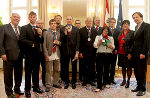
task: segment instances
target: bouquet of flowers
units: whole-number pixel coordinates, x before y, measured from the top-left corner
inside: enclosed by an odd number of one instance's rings
[[[102,44],[107,47],[108,47],[107,44],[107,43],[111,43],[110,40],[106,39],[107,38],[103,38]]]
[[[1,20],[2,20],[2,17],[0,17],[0,26],[4,25],[3,24]]]

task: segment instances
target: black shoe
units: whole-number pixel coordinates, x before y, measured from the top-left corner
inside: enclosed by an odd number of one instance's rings
[[[8,98],[15,98],[17,97],[13,94],[12,94],[8,96],[6,97]]]
[[[125,86],[125,88],[129,88],[130,82],[128,80]]]
[[[120,85],[120,86],[124,86],[126,82],[124,79],[121,84]]]
[[[33,88],[33,92],[40,93],[44,93],[42,92],[44,91],[39,88]]]
[[[68,89],[69,84],[67,83],[65,83],[64,88],[64,89]]]
[[[19,95],[24,95],[24,92],[19,89],[20,90],[16,90],[15,93]]]
[[[139,91],[140,90],[136,87],[136,88],[130,91],[135,92]]]
[[[72,89],[75,89],[76,88],[76,84],[74,83],[72,83]]]
[[[91,82],[90,84],[91,86],[95,86],[97,85],[93,82]]]
[[[49,86],[48,88],[47,86],[45,89],[45,92],[49,92],[50,90]]]
[[[25,94],[26,97],[29,98],[31,97],[31,95],[30,91],[26,91]]]
[[[83,81],[82,86],[86,86],[88,84],[84,82]]]
[[[136,96],[141,96],[145,95],[146,92],[141,90],[137,92]]]
[[[113,84],[117,84],[116,83],[114,80],[110,82]]]
[[[52,86],[59,89],[63,88],[59,85],[54,85]]]

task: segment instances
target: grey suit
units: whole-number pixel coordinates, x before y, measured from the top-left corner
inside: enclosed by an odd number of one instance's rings
[[[23,57],[21,52],[20,51],[19,42],[16,37],[15,32],[11,25],[12,24],[5,24],[7,25],[3,25],[0,29],[1,29],[0,32],[0,56],[4,55],[5,54],[7,58],[7,61],[3,61],[4,76],[5,90],[5,91],[7,95],[8,96],[12,94],[13,94],[13,89],[12,91],[13,85],[13,67],[14,69],[15,84],[14,91],[16,92],[20,90],[21,83],[22,79],[22,61]],[[18,27],[19,29],[20,32],[20,27]]]
[[[46,62],[46,79],[45,77],[46,83],[46,87],[49,88],[50,88],[51,84],[52,86],[51,79],[51,75],[52,69],[53,67],[53,74],[54,72],[53,77],[54,81],[54,85],[58,85],[58,81],[60,76],[59,70],[60,72],[60,52],[58,44],[56,47],[57,47],[56,51],[58,58],[58,59],[47,61]],[[47,56],[51,56],[53,52],[53,35],[51,30],[49,29],[48,31],[44,32],[44,38],[43,49],[45,57]],[[58,42],[60,39],[60,34],[58,31],[56,33],[57,37]]]

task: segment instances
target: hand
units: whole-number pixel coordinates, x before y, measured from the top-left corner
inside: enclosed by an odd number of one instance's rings
[[[116,51],[115,49],[114,54],[117,54],[117,50]]]
[[[74,59],[75,60],[77,60],[79,56],[79,53],[76,52]]]
[[[32,43],[32,47],[35,47],[34,43],[33,45]]]
[[[53,43],[57,45],[59,45],[59,41],[58,40],[54,40],[54,42]]]
[[[37,32],[41,37],[42,35],[42,30],[39,28],[37,28]]]
[[[127,58],[128,56],[128,60],[131,60],[132,56],[131,54],[128,54]]]
[[[66,36],[69,28],[67,25],[65,28],[65,34]]]
[[[83,54],[81,52],[79,55],[79,58],[83,58]]]
[[[140,54],[140,59],[145,59],[145,55],[144,54]]]
[[[113,48],[111,44],[109,43],[107,43],[107,46],[112,49]]]
[[[46,56],[45,59],[45,61],[49,61],[49,56]]]
[[[3,61],[7,61],[7,56],[5,54],[1,56],[1,57]]]

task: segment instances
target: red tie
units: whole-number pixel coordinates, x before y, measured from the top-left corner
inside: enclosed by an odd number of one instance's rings
[[[19,40],[19,34],[16,26],[15,29],[16,38]]]
[[[54,32],[53,39],[53,43],[56,39],[56,32]],[[56,46],[57,45],[53,44],[53,54],[56,50]]]
[[[97,32],[99,27],[97,26],[96,26],[96,27]]]

